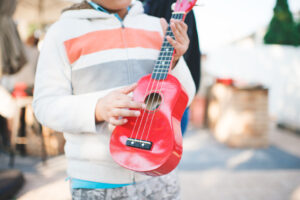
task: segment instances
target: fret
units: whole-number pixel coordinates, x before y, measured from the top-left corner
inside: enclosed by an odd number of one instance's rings
[[[155,75],[163,76],[164,74],[168,74],[168,71],[154,71],[153,73],[157,74]]]
[[[153,72],[168,72],[169,70],[169,68],[167,67],[163,68],[158,68],[153,70]]]
[[[163,61],[164,59],[163,58],[166,58],[166,61],[167,59],[172,59],[172,56],[162,56],[157,61]],[[161,59],[162,58],[162,59]]]
[[[168,70],[168,67],[158,67],[153,70]]]
[[[168,67],[164,67],[160,66],[159,68],[159,66],[157,67],[152,71],[159,70],[164,70],[168,71],[170,69]]]
[[[172,56],[167,56],[169,57],[161,57],[157,60],[156,64],[157,63],[160,61],[171,61],[172,60]]]
[[[159,63],[161,64],[157,63],[155,64],[155,68],[153,69],[167,68],[169,67],[170,63],[171,62],[163,64]]]
[[[163,46],[161,50],[163,54],[164,53],[168,53],[173,52],[173,47],[167,47]]]
[[[168,73],[169,71],[169,69],[163,69],[159,70],[154,70],[153,73]]]
[[[170,62],[172,60],[172,56],[169,56],[165,57],[160,57],[157,61],[156,59],[156,64],[159,63],[166,62]]]
[[[159,60],[157,60],[155,64],[156,65],[161,65],[170,64],[171,60],[172,59],[163,59],[165,60],[161,59]]]
[[[164,71],[168,72],[169,70],[169,68],[167,67],[163,68],[158,68],[153,70],[153,72],[155,71],[159,72],[157,71],[161,72]]]
[[[173,48],[174,47],[170,44],[168,43],[170,42],[167,41],[163,42],[161,49],[162,47],[163,49],[169,51],[167,52],[171,52]]]
[[[168,70],[164,70],[162,71],[155,71],[152,73],[163,73],[163,74],[168,72]]]
[[[166,78],[167,77],[173,56],[174,50],[173,46],[171,45],[165,37],[163,41],[162,46],[160,51],[159,56],[154,67],[151,78],[158,80],[162,80]],[[178,13],[172,13],[172,19],[181,20],[182,20],[185,13],[180,13],[176,12]],[[175,40],[175,37],[171,29],[170,25],[169,24],[166,32],[166,36],[169,36]]]
[[[159,68],[156,64],[156,68],[152,70],[166,69],[168,70],[169,66],[170,65],[159,65]]]
[[[165,70],[163,71],[168,71],[170,69],[167,67],[162,67],[160,68],[156,68],[152,71],[160,71]]]
[[[173,45],[172,47],[168,42],[168,45],[163,45],[161,49],[161,52],[164,53],[173,53],[174,47],[173,49]]]
[[[171,59],[166,59],[168,60],[157,60],[155,64],[155,65],[159,66],[160,65],[169,65],[171,63]]]
[[[171,58],[173,54],[174,50],[173,48],[167,51],[168,52],[164,51],[161,51],[159,55],[159,59],[161,57],[170,57]]]
[[[166,79],[168,73],[160,73],[162,74],[154,72],[153,71],[151,78],[154,79],[158,80],[162,80]]]
[[[157,66],[154,70],[164,69],[168,69],[169,68],[163,67],[161,67]]]
[[[161,50],[163,54],[164,53],[168,53],[173,52],[173,47],[171,46],[162,46]]]
[[[159,55],[162,56],[172,56],[173,52],[174,52],[174,48],[173,47],[171,48],[167,48],[169,49],[165,51],[161,51]]]

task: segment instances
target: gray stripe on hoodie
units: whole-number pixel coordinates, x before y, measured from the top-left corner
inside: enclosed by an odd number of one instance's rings
[[[81,69],[76,70],[72,70],[71,83],[72,81],[73,94],[77,95],[82,94],[104,90],[125,85],[131,84],[138,81],[142,77],[152,72],[156,60],[128,60],[126,64],[124,61],[117,61],[104,63],[86,67]]]

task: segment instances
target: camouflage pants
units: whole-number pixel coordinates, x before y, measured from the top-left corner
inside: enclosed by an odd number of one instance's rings
[[[180,200],[180,190],[176,171],[171,173],[163,176],[150,178],[146,181],[127,186],[119,188],[107,189],[72,189],[72,200]]]

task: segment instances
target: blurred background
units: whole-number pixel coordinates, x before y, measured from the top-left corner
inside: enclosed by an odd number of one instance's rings
[[[197,25],[201,55],[201,80],[199,89],[190,108],[189,117],[189,124],[183,140],[184,151],[179,170],[183,200],[300,200],[300,49],[300,0],[225,0],[201,0],[193,10]],[[31,105],[35,70],[39,52],[43,44],[43,39],[49,27],[59,18],[61,10],[79,1],[53,0],[0,0],[0,199],[71,199],[66,172],[66,161],[64,157],[64,139],[62,134],[39,124],[34,117]]]

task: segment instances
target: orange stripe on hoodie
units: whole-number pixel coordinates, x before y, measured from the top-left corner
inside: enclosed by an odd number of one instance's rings
[[[116,29],[106,30],[97,31],[89,33],[83,35],[66,41],[64,43],[69,61],[72,64],[82,56],[101,51],[113,49],[134,48],[138,47],[145,48],[160,50],[163,40],[159,32],[155,31],[148,31],[139,29],[127,28],[120,28]]]

